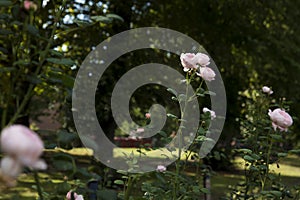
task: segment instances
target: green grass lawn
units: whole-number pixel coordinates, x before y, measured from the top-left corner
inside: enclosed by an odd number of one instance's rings
[[[224,196],[230,191],[229,187],[233,186],[243,179],[242,172],[243,174],[244,163],[242,159],[238,158],[233,161],[234,163],[234,169],[229,172],[217,172],[212,176],[211,181],[212,190],[211,191],[213,200]],[[17,186],[13,188],[7,189],[0,191],[0,199],[37,199],[37,194],[34,183],[33,175],[30,173],[27,174],[25,173],[19,177],[19,181]],[[291,186],[295,185],[300,184],[300,166],[299,157],[295,156],[289,156],[281,160],[279,164],[279,168],[277,168],[277,165],[271,165],[271,169],[275,172],[281,174],[282,180],[286,185]],[[62,191],[63,184],[64,174],[57,172],[51,172],[51,168],[47,173],[39,173],[44,190],[50,193]],[[78,156],[81,156],[81,160],[85,158],[88,160],[92,154],[92,151],[80,149],[74,149],[70,151],[60,149],[54,151],[58,151]],[[131,148],[127,148],[120,151],[115,151],[114,154],[115,157],[119,157],[126,153],[130,153],[136,149]],[[62,199],[65,196],[64,191],[61,195]],[[147,156],[151,156],[156,157],[153,153]],[[189,172],[193,175],[193,170]],[[137,194],[141,193],[137,191]],[[78,162],[82,161],[76,160]]]

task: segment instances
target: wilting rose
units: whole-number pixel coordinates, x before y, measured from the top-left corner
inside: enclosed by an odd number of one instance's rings
[[[184,68],[183,70],[186,72],[193,69],[197,69],[198,68],[197,64],[199,59],[198,58],[194,53],[182,53],[180,57],[181,63]]]
[[[215,112],[205,107],[203,109],[204,114],[205,113],[209,112],[210,114],[211,120],[215,119],[216,117],[216,116]]]
[[[290,126],[292,125],[293,121],[291,117],[288,113],[283,110],[279,108],[278,108],[273,111],[269,110],[268,114],[270,117],[272,121],[272,125],[275,131],[278,127],[280,131],[287,131]]]
[[[6,155],[11,157],[17,160],[22,166],[26,166],[31,167],[35,169],[46,169],[47,167],[46,163],[39,158],[43,152],[44,146],[42,141],[37,134],[25,126],[21,125],[12,125],[2,130],[0,141],[2,150]]]
[[[162,165],[158,165],[156,169],[156,171],[161,172],[162,172],[166,171],[166,167]]]
[[[207,67],[200,67],[200,73],[197,73],[197,75],[201,77],[206,81],[210,81],[215,80],[216,73],[215,75],[215,73],[211,68]]]
[[[84,200],[83,196],[82,195],[78,195],[77,193],[70,191],[69,191],[66,196],[67,200],[71,200],[73,198],[71,198],[73,194],[74,199],[77,200]]]
[[[273,92],[269,87],[265,86],[263,86],[262,89],[263,92],[269,94],[270,96]]]

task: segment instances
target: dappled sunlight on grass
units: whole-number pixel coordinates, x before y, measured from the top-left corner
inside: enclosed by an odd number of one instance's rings
[[[300,159],[298,156],[294,155],[289,155],[288,157],[284,158],[281,159],[278,163],[278,167],[277,164],[275,163],[271,164],[270,166],[270,170],[277,174],[279,173],[283,176],[299,177],[300,180]],[[234,161],[235,166],[237,169],[238,170],[244,170],[245,162],[242,158],[236,158]]]

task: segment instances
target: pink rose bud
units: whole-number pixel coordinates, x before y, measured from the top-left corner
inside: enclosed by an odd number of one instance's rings
[[[216,116],[215,112],[205,107],[203,109],[204,114],[205,113],[209,112],[211,117],[211,121],[212,120],[216,118]]]
[[[145,116],[148,120],[149,119],[151,118],[151,114],[150,113],[146,113]]]
[[[16,178],[21,172],[22,171],[22,167],[20,163],[15,159],[9,156],[6,156],[2,158],[0,165],[1,173],[6,176],[8,176],[12,178]]]
[[[206,81],[210,81],[215,80],[215,75],[216,75],[214,71],[211,68],[207,67],[200,67],[200,73],[197,73],[197,75],[201,77]]]
[[[262,90],[263,92],[269,94],[270,96],[273,92],[269,87],[265,86],[261,88],[263,89]]]
[[[201,53],[197,53],[196,55],[197,59],[197,63],[202,66],[204,67],[210,64],[210,58],[205,54]]]
[[[166,167],[162,165],[158,165],[156,169],[156,171],[161,172],[162,172],[166,171]]]
[[[47,165],[41,160],[39,158],[43,152],[44,146],[42,141],[37,134],[25,126],[21,125],[12,125],[2,130],[0,141],[1,147],[3,152],[12,157],[16,158],[22,165],[34,168],[41,169],[45,169]]]
[[[34,9],[32,10],[36,11],[38,7],[37,6],[35,3],[29,0],[25,0],[24,3],[24,8],[27,10]]]
[[[291,117],[288,113],[283,110],[279,108],[278,108],[273,111],[269,110],[268,115],[269,115],[271,120],[272,120],[272,125],[275,131],[278,127],[280,131],[287,131],[290,126],[292,125],[293,121]]]
[[[194,53],[182,53],[180,57],[181,63],[184,69],[182,69],[186,72],[191,70],[196,69],[198,68],[197,64],[199,59]]]

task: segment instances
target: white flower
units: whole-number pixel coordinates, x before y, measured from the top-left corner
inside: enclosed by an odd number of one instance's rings
[[[203,109],[204,114],[205,113],[209,112],[210,114],[211,120],[215,119],[216,117],[216,116],[215,112],[205,107]]]
[[[161,172],[162,172],[166,171],[166,167],[162,165],[158,165],[156,169],[156,171]]]
[[[269,87],[265,86],[263,86],[262,89],[263,92],[269,94],[270,96],[273,92]]]

